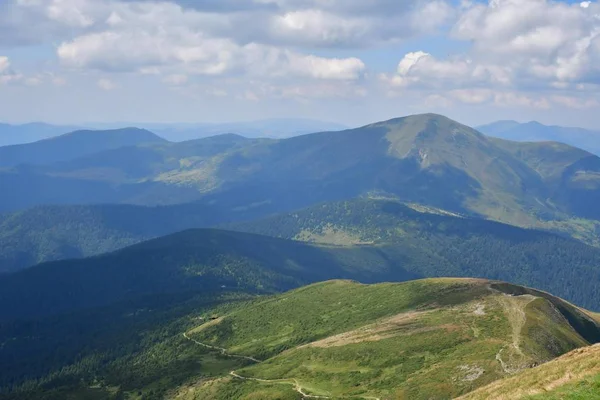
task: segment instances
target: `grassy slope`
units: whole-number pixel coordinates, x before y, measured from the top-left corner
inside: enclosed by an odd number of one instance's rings
[[[495,382],[461,398],[465,400],[506,400],[511,399],[546,400],[565,399],[563,400],[595,399],[600,398],[600,344],[575,350],[559,358],[534,369],[528,370],[509,378]]]
[[[477,280],[437,279],[397,284],[384,284],[367,286],[345,281],[336,281],[313,285],[221,315],[221,319],[189,331],[188,335],[195,340],[224,348],[230,353],[256,357],[266,361],[235,371],[239,376],[269,380],[273,382],[244,381],[231,377],[180,389],[174,397],[186,399],[223,399],[231,393],[241,393],[240,398],[251,399],[255,390],[269,392],[284,392],[292,399],[294,382],[298,383],[305,392],[335,398],[408,398],[413,399],[446,398],[466,393],[515,372],[546,361],[588,343],[546,299],[530,295],[510,296],[491,288],[489,282]]]

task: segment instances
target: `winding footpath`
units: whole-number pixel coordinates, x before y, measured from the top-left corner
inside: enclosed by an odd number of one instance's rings
[[[223,355],[231,358],[235,358],[248,360],[257,363],[263,362],[262,361],[255,358],[246,356],[231,354],[228,353],[226,349],[205,344],[194,339],[189,337],[187,333],[183,333],[184,338],[200,346],[202,346],[209,349],[218,351]]]
[[[292,385],[295,391],[301,395],[305,399],[331,399],[331,397],[307,394],[296,379],[281,379],[271,380],[247,377],[242,376],[231,370],[230,375],[235,378],[242,380],[259,382],[263,383]],[[213,350],[217,351],[224,356],[232,358],[243,359],[257,363],[263,362],[255,358],[241,355],[231,354],[224,348],[214,346],[203,343],[189,337],[185,331],[182,337],[198,345]],[[351,396],[346,398],[370,400],[382,400],[376,397],[362,396]]]
[[[525,310],[528,304],[535,300],[535,297],[528,295],[524,295],[520,296],[506,296],[503,300],[503,305],[512,327],[512,342],[501,349],[496,355],[496,359],[500,364],[505,373],[511,375],[521,371],[524,367],[510,367],[502,358],[502,352],[506,349],[511,347],[514,349],[515,353],[523,357],[525,356],[520,346],[522,329],[526,322],[527,318]]]

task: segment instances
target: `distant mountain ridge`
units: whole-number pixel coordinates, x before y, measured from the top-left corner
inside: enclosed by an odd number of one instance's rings
[[[166,205],[197,201],[229,207],[231,211],[266,205],[274,212],[289,211],[321,202],[347,199],[373,193],[460,213],[528,227],[558,228],[592,243],[598,239],[595,230],[600,224],[600,211],[594,205],[600,197],[600,158],[570,146],[556,146],[550,151],[547,143],[528,145],[516,142],[502,142],[440,115],[424,114],[395,119],[344,131],[315,133],[287,139],[246,139],[232,134],[186,142],[131,146],[98,152],[63,162],[36,167],[26,166],[0,171],[0,186],[12,188],[10,197],[0,199],[0,211],[9,211],[42,204],[105,203],[121,203],[145,205]],[[591,219],[591,223],[580,222],[582,218]]]
[[[199,139],[212,136],[231,133],[241,135],[250,138],[266,138],[281,139],[315,132],[328,131],[336,131],[349,128],[342,124],[312,119],[296,118],[273,118],[253,121],[222,123],[182,123],[178,124],[158,123],[126,123],[126,125],[147,129],[170,141],[177,142]],[[117,127],[122,124],[93,124],[91,125],[102,129]]]
[[[574,127],[550,126],[534,121],[525,123],[521,123],[514,121],[499,121],[490,124],[477,127],[478,130],[485,134],[503,139],[521,142],[539,142],[550,141],[563,143],[583,149],[600,156],[600,130],[597,131]]]
[[[134,128],[126,128],[117,130],[101,131],[94,131],[86,130],[70,132],[59,136],[42,140],[27,144],[0,147],[0,167],[8,167],[23,164],[46,164],[65,161],[112,149],[143,144],[164,143],[165,140],[146,130]]]
[[[37,122],[35,123],[31,123],[19,125],[4,124],[0,122],[0,146],[15,145],[20,144],[31,143],[36,141],[50,138],[81,129],[81,127],[71,126],[60,126]]]

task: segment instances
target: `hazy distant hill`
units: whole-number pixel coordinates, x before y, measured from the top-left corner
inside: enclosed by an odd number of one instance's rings
[[[82,128],[71,126],[59,126],[42,123],[32,123],[20,125],[0,124],[0,146],[12,145],[29,143],[57,136],[80,129]]]
[[[178,142],[197,139],[211,136],[231,133],[241,135],[250,138],[286,138],[315,132],[344,130],[348,128],[341,124],[319,120],[295,118],[281,118],[252,121],[225,123],[184,123],[178,124],[126,123],[127,126],[134,126],[150,130],[171,141]],[[98,128],[117,127],[120,124],[96,124]]]
[[[488,135],[508,140],[525,142],[530,141],[534,142],[549,141],[560,142],[586,150],[600,156],[600,131],[589,130],[581,128],[572,127],[548,126],[534,121],[526,123],[519,123],[515,121],[499,121],[486,125],[477,127],[478,130]]]
[[[106,150],[127,146],[165,142],[165,140],[148,131],[135,128],[127,128],[118,130],[102,131],[77,131],[32,143],[0,147],[0,167],[7,167],[22,164],[47,164],[81,157]]]

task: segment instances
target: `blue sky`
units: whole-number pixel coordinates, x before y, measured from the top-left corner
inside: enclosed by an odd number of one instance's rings
[[[65,0],[0,0],[0,120],[10,122],[44,121],[58,123],[134,121],[145,122],[224,122],[279,117],[308,117],[356,125],[414,113],[438,112],[472,125],[503,119],[538,120],[545,123],[600,128],[600,6],[597,1],[503,0],[478,1],[428,0]]]

